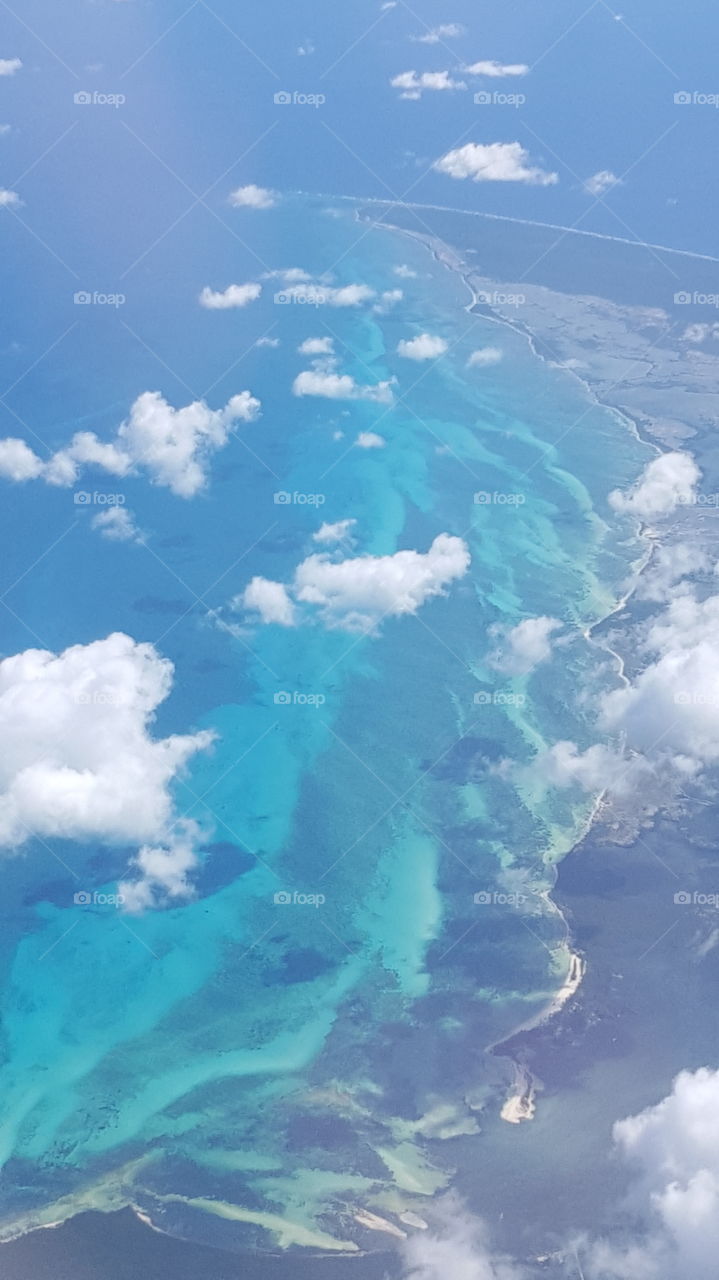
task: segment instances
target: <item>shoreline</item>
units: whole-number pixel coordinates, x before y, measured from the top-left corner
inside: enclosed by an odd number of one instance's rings
[[[510,1062],[514,1078],[500,1110],[500,1118],[509,1124],[519,1124],[534,1119],[539,1083],[519,1055],[509,1047],[517,1036],[538,1030],[558,1016],[578,993],[587,970],[587,960],[574,946],[573,934],[564,912],[552,897],[558,878],[560,863],[571,856],[597,824],[606,796],[605,789],[596,795],[589,814],[572,846],[555,862],[542,864],[553,869],[553,884],[540,894],[550,912],[558,916],[566,931],[563,943],[568,959],[567,974],[562,984],[544,1007],[519,1025],[507,1036],[486,1046],[484,1054],[505,1058]],[[603,401],[594,385],[574,369],[569,369],[545,356],[538,348],[539,337],[525,324],[512,320],[481,301],[472,279],[472,272],[458,250],[437,235],[416,231],[383,220],[370,224],[376,229],[384,229],[413,239],[430,252],[435,262],[460,278],[470,294],[470,301],[463,310],[474,315],[480,306],[483,318],[526,339],[532,354],[546,364],[553,364],[577,380],[593,403],[619,417],[640,443],[660,456],[665,450],[655,441],[646,438],[635,418],[625,410]],[[660,541],[648,526],[637,521],[636,538],[645,548],[627,589],[606,614],[590,623],[583,632],[587,641],[615,660],[619,682],[627,685],[624,656],[593,633],[625,609],[639,588],[643,576],[653,560]],[[496,220],[548,227],[553,225],[472,212],[476,216],[486,216]],[[356,208],[355,217],[360,224],[370,221],[360,208]],[[462,210],[446,209],[439,206],[418,206],[439,211],[463,214]],[[365,203],[390,204],[390,208],[415,206],[378,200]],[[603,236],[598,238],[636,244],[619,238]],[[580,232],[591,237],[596,233]],[[678,249],[666,252],[685,253]]]

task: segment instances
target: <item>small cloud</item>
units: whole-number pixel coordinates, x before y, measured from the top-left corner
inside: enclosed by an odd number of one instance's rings
[[[18,58],[0,59],[0,77],[7,77],[15,75],[17,71],[21,69],[23,65],[22,61]]]
[[[558,175],[529,165],[529,155],[518,141],[508,143],[483,144],[469,143],[462,147],[448,152],[433,164],[434,170],[460,180],[470,178],[476,182],[498,181],[505,182],[520,182],[532,185],[552,185],[558,182]]]
[[[23,203],[17,193],[8,189],[0,188],[0,207],[15,207],[20,205]]]
[[[258,186],[253,183],[239,188],[230,193],[229,201],[232,206],[238,208],[268,209],[274,207],[277,202],[277,193],[269,189]]]
[[[488,60],[477,62],[462,69],[467,74],[495,78],[525,76],[531,68],[526,64],[503,64],[495,60]]]
[[[458,37],[465,33],[466,28],[462,25],[458,23],[449,23],[445,24],[441,24],[420,36],[411,36],[410,38],[413,42],[431,45],[437,44],[445,39]]]
[[[363,449],[381,449],[386,447],[386,439],[375,432],[360,432],[354,443],[356,447]]]
[[[102,511],[95,516],[91,522],[91,527],[99,532],[104,538],[114,541],[131,541],[140,542],[145,541],[134,521],[133,514],[126,507],[115,506]]]
[[[359,385],[350,375],[324,371],[317,369],[300,372],[293,384],[293,394],[298,397],[311,396],[342,400],[361,400],[389,404],[394,400],[391,381],[385,381],[369,386]]]
[[[393,273],[400,278],[406,279],[417,278],[417,272],[415,271],[405,264],[401,264],[393,268]]]
[[[5,123],[0,125],[0,136],[5,136],[11,132],[11,125]]]
[[[436,358],[446,353],[448,346],[447,342],[439,336],[424,333],[413,339],[400,341],[397,348],[397,353],[402,357],[416,361],[422,361]]]
[[[591,195],[599,197],[612,188],[618,185],[622,185],[621,180],[612,172],[608,170],[601,170],[586,180],[583,187],[584,191]]]
[[[499,670],[511,675],[525,675],[552,656],[552,634],[564,625],[557,619],[545,616],[526,619],[510,629],[495,626],[491,633],[500,638],[500,647],[490,658],[490,664]]]
[[[333,355],[333,339],[330,337],[318,337],[305,339],[298,349],[299,353],[305,355],[316,356]]]
[[[319,529],[313,533],[313,540],[321,544],[330,545],[342,542],[350,539],[352,530],[357,522],[355,518],[348,518],[334,523],[324,522]]]
[[[270,348],[274,349],[280,346],[280,339],[275,337],[275,338],[265,336],[258,339],[257,340],[254,345],[258,348]]]
[[[633,489],[627,494],[620,490],[611,491],[608,504],[617,512],[635,515],[644,521],[671,515],[679,506],[692,504],[702,474],[690,453],[676,451],[664,454],[648,463]]]
[[[376,314],[384,314],[397,304],[403,299],[404,295],[402,289],[396,289],[385,291],[381,294],[378,302],[373,309]]]
[[[493,365],[499,363],[503,357],[503,353],[501,349],[491,346],[484,348],[478,349],[471,353],[467,361],[467,367],[484,367]]]
[[[402,90],[400,97],[409,100],[417,100],[421,98],[423,92],[430,91],[443,91],[462,90],[466,89],[466,84],[461,81],[454,80],[448,71],[430,72],[419,73],[412,70],[396,75],[390,82],[391,87]]]
[[[260,296],[262,289],[258,283],[248,283],[243,285],[231,285],[222,292],[215,292],[207,286],[203,289],[199,297],[200,304],[203,308],[213,310],[221,310],[241,308],[256,300]]]
[[[315,47],[312,41],[306,41],[304,44],[299,46],[297,50],[297,56],[311,56],[315,51]]]

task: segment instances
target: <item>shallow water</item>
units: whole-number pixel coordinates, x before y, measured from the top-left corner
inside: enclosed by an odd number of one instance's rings
[[[522,336],[467,313],[467,289],[418,243],[356,223],[351,209],[299,198],[266,215],[264,259],[406,294],[388,313],[273,304],[271,283],[252,318],[213,316],[213,343],[204,345],[206,314],[185,324],[138,291],[126,320],[173,345],[173,367],[199,390],[219,378],[208,399],[213,406],[247,385],[263,402],[263,417],[215,459],[209,493],[189,504],[134,479],[122,483],[150,548],[102,542],[67,491],[43,490],[41,527],[21,490],[7,488],[3,520],[22,533],[4,584],[9,587],[56,536],[54,550],[7,596],[17,616],[7,649],[86,642],[118,628],[154,644],[176,664],[175,689],[157,718],[159,734],[210,726],[218,740],[177,787],[178,808],[207,826],[207,851],[194,902],[138,918],[73,904],[77,889],[112,889],[131,852],[48,842],[9,862],[2,957],[4,1057],[0,1071],[3,1236],[84,1208],[139,1204],[165,1231],[231,1248],[302,1245],[321,1250],[377,1245],[352,1217],[360,1205],[382,1214],[413,1208],[451,1179],[457,1160],[481,1160],[481,1110],[496,1115],[509,1083],[503,1064],[482,1053],[546,1003],[567,973],[564,925],[539,896],[552,880],[546,865],[573,846],[588,805],[521,787],[495,768],[562,736],[584,743],[592,691],[617,678],[610,663],[599,674],[583,630],[612,608],[639,546],[608,523],[607,491],[634,477],[650,454],[617,413],[598,407],[576,380],[538,359]],[[390,619],[371,637],[321,629],[246,628],[227,604],[255,573],[286,581],[320,523],[355,518],[358,553],[424,549],[444,530],[468,539],[471,573],[413,618]],[[48,438],[65,440],[75,422],[112,423],[128,408],[128,361],[118,373],[95,335],[96,384],[74,388],[72,349],[44,370],[42,391],[63,387],[62,412],[43,426]],[[328,333],[357,382],[399,378],[397,406],[293,399],[288,388],[303,364],[298,342]],[[534,676],[509,679],[489,667],[490,627],[540,614],[561,619],[568,640]],[[431,369],[398,358],[396,342],[423,330],[445,336],[451,351]],[[282,346],[254,352],[234,374],[220,372],[271,325]],[[502,363],[482,369],[465,367],[472,349],[501,345]],[[365,451],[349,447],[359,429],[381,432],[387,447]],[[159,382],[135,353],[133,396]],[[322,504],[274,503],[277,490],[323,496]],[[475,904],[474,896],[511,890],[526,902]],[[179,405],[191,398],[169,375],[161,389]],[[321,906],[274,900],[277,895],[323,895]],[[286,692],[323,696],[323,704],[274,700]],[[401,261],[418,274],[399,282],[391,269]],[[286,242],[294,244],[295,263],[277,256]]]

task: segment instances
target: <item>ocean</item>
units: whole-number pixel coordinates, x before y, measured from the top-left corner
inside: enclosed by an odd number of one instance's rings
[[[55,448],[81,426],[107,434],[142,390],[160,390],[176,407],[202,395],[215,408],[246,387],[262,401],[262,413],[213,458],[209,489],[190,502],[137,478],[86,477],[87,503],[65,489],[4,488],[6,651],[84,644],[118,630],[152,644],[175,664],[175,683],[153,726],[158,736],[209,728],[217,736],[176,787],[177,810],[201,823],[206,839],[193,900],[137,917],[73,901],[77,891],[113,892],[133,850],[35,840],[6,862],[2,1002],[0,1238],[85,1211],[135,1206],[169,1235],[227,1250],[371,1251],[389,1240],[356,1220],[362,1209],[395,1221],[458,1178],[480,1201],[484,1128],[509,1151],[518,1129],[496,1119],[514,1084],[511,1061],[487,1050],[546,1008],[566,978],[571,958],[564,918],[546,900],[558,863],[584,833],[592,808],[586,796],[551,793],[520,773],[542,746],[564,738],[589,745],[592,700],[619,679],[613,658],[599,664],[587,630],[612,611],[642,550],[639,538],[610,519],[607,492],[631,483],[654,452],[619,412],[601,405],[577,377],[539,357],[524,334],[473,312],[466,284],[411,237],[357,220],[358,204],[294,195],[263,215],[252,241],[264,295],[247,312],[203,312],[194,301],[200,287],[251,269],[233,241],[186,240],[189,271],[162,291],[139,269],[115,313],[83,315],[15,393],[17,410]],[[389,555],[404,547],[425,551],[442,532],[465,538],[472,558],[469,574],[411,617],[389,617],[370,635],[312,625],[262,628],[231,604],[255,575],[288,582],[323,521],[353,520],[354,554]],[[363,387],[394,379],[396,403],[292,396],[291,382],[307,365],[300,343],[331,337],[343,373]],[[502,631],[528,617],[555,618],[561,639],[550,660],[531,674],[502,673],[489,659]],[[327,287],[367,284],[376,300],[352,308],[288,300],[279,271],[300,267]],[[147,538],[143,544],[102,540],[89,521],[116,488]],[[429,365],[402,359],[397,344],[425,331],[444,338],[448,354]],[[467,364],[473,351],[499,349],[497,363]],[[383,448],[357,448],[361,431],[382,436]],[[376,299],[401,287],[402,301]]]

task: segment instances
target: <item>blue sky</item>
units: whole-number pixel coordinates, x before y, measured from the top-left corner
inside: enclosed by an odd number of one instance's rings
[[[615,8],[605,0],[551,0],[540,6],[529,0],[479,8],[465,0],[446,6],[423,0],[382,10],[379,3],[352,0],[340,7],[325,0],[296,4],[271,0],[253,10],[229,0],[185,4],[176,0],[76,0],[71,7],[28,0],[4,21],[2,57],[22,59],[22,72],[0,79],[0,122],[11,126],[1,139],[1,185],[18,191],[26,206],[18,212],[60,257],[97,254],[108,267],[177,218],[190,199],[230,169],[229,177],[284,188],[406,198],[560,223],[711,253],[719,251],[715,221],[719,176],[711,162],[719,121],[717,108],[704,102],[675,104],[674,93],[719,94],[713,56],[716,20],[700,0],[679,7],[664,0],[629,0]],[[435,159],[458,145],[517,141],[535,164],[559,176],[556,184],[543,187],[515,182],[460,182],[430,169]],[[471,77],[465,91],[428,92],[418,101],[401,100],[389,80],[404,72],[449,72],[455,79],[479,59],[528,66],[522,77]],[[582,189],[584,180],[605,169],[623,180],[598,203]],[[72,100],[82,90],[125,94],[123,106],[85,109]],[[476,89],[522,92],[522,106],[473,104]],[[322,106],[274,104],[279,90],[325,95]],[[442,24],[463,29],[432,44],[417,40]],[[209,204],[219,204],[226,194],[221,184],[207,195]]]

